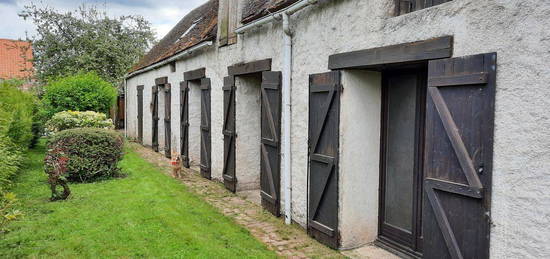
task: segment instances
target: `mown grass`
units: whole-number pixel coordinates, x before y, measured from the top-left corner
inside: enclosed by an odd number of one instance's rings
[[[129,149],[120,165],[128,177],[89,184],[71,184],[72,195],[67,201],[53,202],[48,201],[50,193],[42,167],[42,161],[45,149],[43,140],[37,147],[27,153],[29,158],[25,169],[18,178],[13,190],[20,200],[20,209],[26,214],[23,218],[10,224],[11,231],[5,234],[0,234],[0,257],[5,258],[28,257],[61,257],[65,258],[84,257],[157,257],[172,258],[176,257],[227,258],[253,257],[258,258],[272,258],[276,255],[263,244],[251,236],[249,232],[218,212],[212,207],[187,191],[183,185],[163,174],[157,168],[143,160],[135,153]]]

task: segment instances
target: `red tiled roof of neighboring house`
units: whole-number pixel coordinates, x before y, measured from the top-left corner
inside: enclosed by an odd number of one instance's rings
[[[33,56],[31,43],[26,41],[22,41],[5,39],[0,39],[0,79],[7,79],[16,78],[20,79],[27,78],[31,76],[33,67],[32,60]]]
[[[173,56],[202,42],[215,40],[217,33],[218,0],[211,0],[190,12],[157,44],[129,71],[132,72],[164,60]]]

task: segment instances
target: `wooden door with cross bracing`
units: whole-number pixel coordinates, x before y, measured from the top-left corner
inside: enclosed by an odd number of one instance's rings
[[[143,144],[143,91],[144,87],[143,85],[139,85],[138,87],[137,85],[137,113],[138,133],[138,139],[139,143]]]
[[[280,165],[281,109],[281,72],[266,71],[262,73],[261,94],[261,140],[260,163],[260,176],[261,198],[262,207],[276,216],[280,216]]]
[[[180,145],[182,165],[187,168],[191,167],[190,166],[189,153],[189,145],[188,141],[189,135],[188,130],[189,132],[189,104],[188,100],[189,96],[189,81],[181,81],[180,84]]]
[[[229,76],[224,78],[223,92],[224,94],[223,100],[224,110],[224,119],[222,131],[224,138],[224,161],[223,174],[224,184],[227,189],[233,192],[237,191],[236,190],[237,179],[235,174],[236,168],[236,159],[235,155],[236,149],[235,141],[237,136],[236,131],[236,124],[235,119],[236,115],[235,104],[235,96],[236,92],[235,81],[235,76]]]
[[[201,174],[204,178],[211,179],[211,109],[210,96],[211,82],[209,78],[202,78],[200,87],[201,95],[201,122],[200,126],[201,138],[201,145],[200,149],[201,153],[200,160],[200,166]]]
[[[164,87],[164,120],[165,138],[164,137],[165,146],[164,144],[165,157],[170,158],[171,158],[171,84],[165,84]]]
[[[424,258],[430,259],[459,258],[489,258],[490,206],[493,142],[495,85],[496,79],[496,53],[469,56],[430,61],[428,72],[428,92],[426,112],[426,127],[424,185],[423,220]]]
[[[151,103],[152,123],[152,149],[156,152],[160,151],[159,150],[158,135],[158,124],[159,120],[158,107],[158,85],[156,85],[152,87],[152,99]]]
[[[308,232],[311,236],[330,247],[338,249],[339,243],[338,220],[338,169],[339,147],[339,122],[341,83],[339,71],[310,75],[309,82],[309,168]]]

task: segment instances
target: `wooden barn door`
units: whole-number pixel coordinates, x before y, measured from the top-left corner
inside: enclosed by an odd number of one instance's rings
[[[211,82],[209,78],[202,78],[201,81],[201,123],[200,127],[201,137],[201,152],[200,163],[201,175],[207,179],[211,179],[211,100],[210,96]]]
[[[279,207],[280,201],[280,141],[281,132],[280,127],[281,123],[281,72],[270,72],[262,72],[261,97],[261,126],[260,183],[261,189],[262,207],[276,216],[280,216],[280,211]]]
[[[143,85],[139,85],[138,87],[137,85],[137,113],[138,133],[138,140],[142,145],[143,143],[143,91],[144,87]]]
[[[151,103],[152,121],[152,149],[156,152],[158,152],[159,148],[158,137],[158,124],[159,120],[158,107],[158,86],[156,85],[152,87],[152,99]]]
[[[188,142],[189,132],[188,134],[189,126],[189,104],[188,100],[189,96],[189,90],[188,81],[180,82],[180,147],[181,153],[182,163],[184,167],[188,168],[190,167],[189,160],[189,153]]]
[[[494,114],[495,83],[496,75],[496,53],[429,61],[426,127],[424,186],[425,192],[423,212],[424,257],[429,259],[460,258],[489,258],[490,207]]]
[[[310,75],[309,82],[309,177],[308,226],[308,233],[321,242],[332,248],[338,248],[339,244],[338,221],[338,168],[339,134],[340,93],[341,89],[340,73],[336,71],[320,74]]]
[[[237,181],[235,173],[236,167],[235,155],[236,149],[235,142],[236,136],[236,125],[235,118],[236,114],[235,105],[235,95],[236,89],[234,76],[229,76],[224,78],[224,84],[223,88],[224,94],[224,120],[223,124],[224,146],[224,163],[223,172],[224,184],[227,189],[235,193]]]
[[[171,158],[171,85],[169,84],[165,84],[164,87],[164,117],[165,139],[165,157],[170,158]]]

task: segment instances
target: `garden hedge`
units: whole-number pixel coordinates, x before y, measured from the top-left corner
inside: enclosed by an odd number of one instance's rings
[[[5,191],[12,177],[18,172],[23,161],[22,152],[32,145],[39,135],[33,135],[33,125],[36,108],[38,101],[33,94],[19,89],[23,82],[16,80],[6,80],[0,82],[0,193]]]
[[[42,98],[49,118],[50,118],[56,113],[69,110],[76,111],[93,111],[108,114],[110,109],[115,103],[117,95],[117,90],[108,82],[104,80],[95,73],[83,73],[61,78],[52,81],[47,84],[44,89],[44,94]]]
[[[71,182],[91,182],[97,180],[109,178],[119,175],[120,171],[117,165],[122,158],[124,141],[121,135],[115,131],[95,128],[79,128],[61,131],[53,135],[48,142],[48,149],[45,161],[45,170],[47,174],[60,173],[54,171],[60,167],[55,164],[55,161],[63,161],[63,169],[62,176]]]

